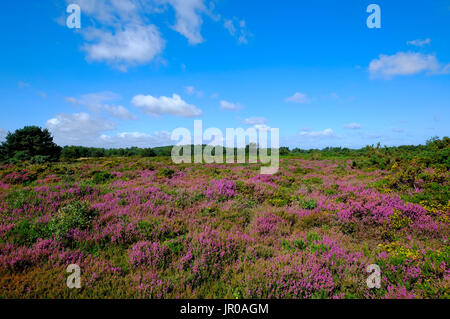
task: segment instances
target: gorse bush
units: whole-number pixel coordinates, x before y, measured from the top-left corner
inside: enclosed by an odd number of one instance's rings
[[[95,184],[103,184],[107,182],[108,181],[114,177],[109,173],[107,172],[94,172],[93,176],[93,180]]]
[[[93,210],[89,208],[88,203],[76,201],[67,205],[60,209],[56,215],[52,219],[49,224],[49,228],[52,233],[56,238],[61,239],[65,237],[70,230],[75,229],[87,229],[90,225],[93,218],[95,214]]]

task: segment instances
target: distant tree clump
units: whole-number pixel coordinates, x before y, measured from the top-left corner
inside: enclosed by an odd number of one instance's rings
[[[8,133],[5,140],[0,147],[0,162],[11,162],[26,161],[28,160],[34,163],[41,163],[58,160],[61,152],[61,148],[53,142],[53,139],[49,131],[36,126],[27,126],[22,129],[17,130],[13,133]]]

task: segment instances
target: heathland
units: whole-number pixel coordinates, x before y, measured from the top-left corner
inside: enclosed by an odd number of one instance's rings
[[[424,146],[385,147],[371,146],[358,150],[335,148],[308,151],[281,149],[280,171],[273,175],[260,175],[260,164],[173,164],[170,158],[149,150],[141,154],[112,154],[100,149],[95,157],[81,157],[74,148],[63,149],[59,161],[16,160],[0,165],[0,297],[5,298],[450,298],[449,197],[449,138],[431,140]],[[66,285],[68,264],[78,264],[81,269],[81,289],[69,289]],[[368,288],[366,281],[370,274],[366,270],[369,264],[379,265],[381,272],[380,288]]]

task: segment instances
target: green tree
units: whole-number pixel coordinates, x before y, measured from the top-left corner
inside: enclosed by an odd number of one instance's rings
[[[0,148],[0,159],[2,162],[9,161],[33,160],[37,162],[54,161],[58,160],[61,152],[61,147],[57,146],[53,141],[53,139],[49,131],[36,126],[27,126],[22,129],[17,130],[13,133],[9,132]]]

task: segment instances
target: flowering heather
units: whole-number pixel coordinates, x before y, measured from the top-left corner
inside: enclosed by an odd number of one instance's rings
[[[450,298],[450,251],[448,243],[450,233],[449,172],[440,168],[420,167],[413,160],[407,167],[362,167],[348,159],[328,159],[282,158],[276,175],[260,175],[259,164],[173,164],[167,158],[105,158],[46,164],[24,165],[2,165],[0,169],[0,297],[11,298],[344,298]],[[79,264],[82,272],[82,289],[70,291],[65,284],[68,264]],[[375,263],[381,268],[381,289],[368,289],[366,267]]]

